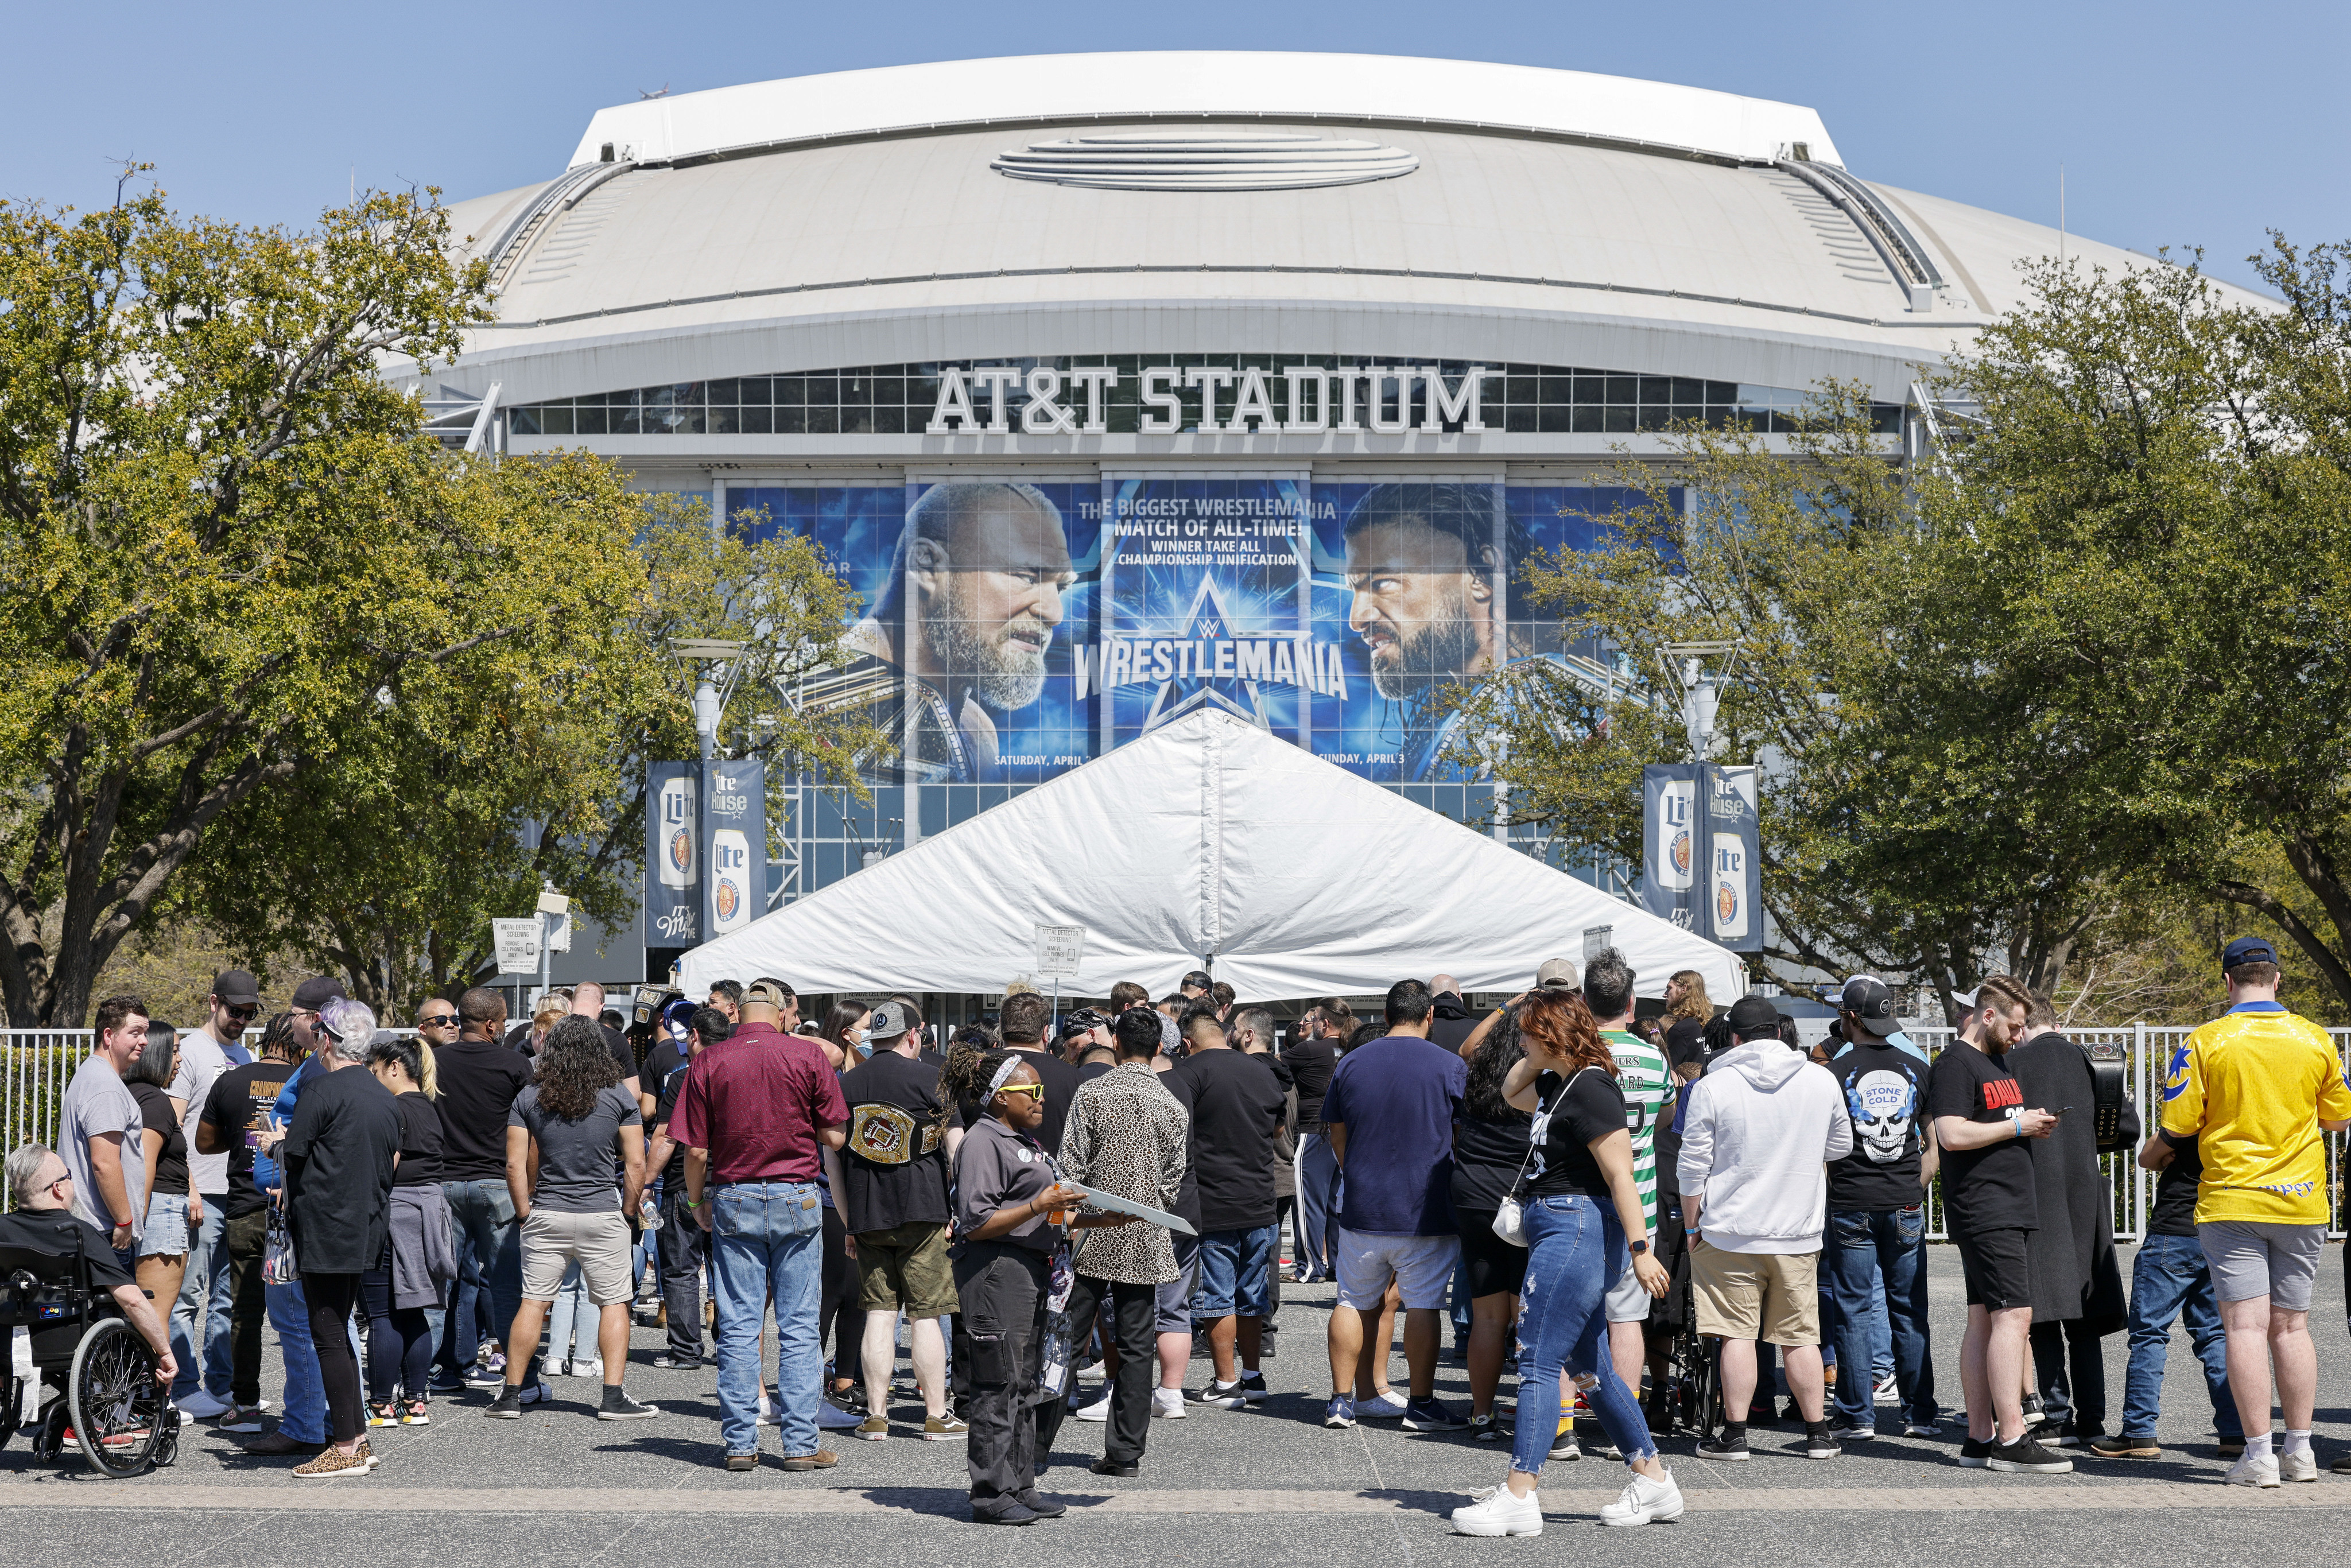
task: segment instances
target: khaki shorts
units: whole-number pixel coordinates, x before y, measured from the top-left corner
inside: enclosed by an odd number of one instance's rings
[[[946,1225],[936,1222],[915,1222],[856,1235],[857,1264],[861,1271],[860,1307],[866,1312],[886,1312],[903,1308],[914,1318],[934,1317],[961,1311],[949,1256]]]
[[[1817,1286],[1818,1251],[1796,1254],[1729,1252],[1716,1248],[1701,1237],[1690,1251],[1698,1333],[1730,1339],[1764,1341],[1776,1345],[1809,1345],[1821,1343]]]
[[[591,1214],[568,1213],[535,1206],[521,1226],[522,1298],[549,1303],[559,1294],[569,1262],[578,1260],[590,1302],[598,1308],[630,1302],[633,1296],[631,1277],[632,1243],[628,1222],[617,1209]]]

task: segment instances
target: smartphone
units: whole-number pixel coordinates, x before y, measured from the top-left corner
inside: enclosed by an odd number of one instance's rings
[[[2053,1114],[2061,1118],[2071,1113],[2072,1107],[2068,1106],[2064,1106],[2056,1110]]]

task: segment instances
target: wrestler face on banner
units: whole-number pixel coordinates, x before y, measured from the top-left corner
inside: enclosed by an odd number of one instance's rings
[[[1454,487],[1396,486],[1375,490],[1356,510],[1346,525],[1346,576],[1352,597],[1348,625],[1365,643],[1374,687],[1382,697],[1418,699],[1451,682],[1494,669],[1506,644],[1496,584],[1498,556],[1490,517],[1480,511],[1447,506],[1444,498]]]
[[[968,695],[1001,711],[1034,703],[1046,680],[1045,651],[1063,616],[1061,595],[1074,577],[1059,512],[1042,495],[1029,486],[987,483],[938,486],[925,492],[908,515],[898,549],[895,615],[879,615],[857,627],[851,640],[934,685],[956,706]]]

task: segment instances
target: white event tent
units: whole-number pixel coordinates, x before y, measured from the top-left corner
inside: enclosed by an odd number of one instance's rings
[[[679,981],[692,994],[721,977],[782,977],[806,994],[917,990],[991,995],[1033,968],[1037,925],[1081,926],[1086,932],[1080,974],[1061,981],[1062,995],[1097,998],[1125,978],[1164,993],[1184,971],[1207,967],[1250,1000],[1384,992],[1397,978],[1451,973],[1466,992],[1521,990],[1547,957],[1583,958],[1586,930],[1603,926],[1637,972],[1640,995],[1658,997],[1673,970],[1698,969],[1718,999],[1745,993],[1745,967],[1738,956],[1231,716],[1204,710],[1186,716],[684,956]]]

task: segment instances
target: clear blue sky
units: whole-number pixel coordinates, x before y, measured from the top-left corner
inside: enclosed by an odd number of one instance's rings
[[[1581,3],[1577,0],[1320,5],[1193,0],[1176,5],[691,3],[451,5],[141,4],[14,6],[5,28],[11,65],[0,112],[0,196],[87,207],[111,199],[114,159],[149,161],[177,207],[230,220],[302,225],[360,184],[437,184],[453,199],[509,188],[559,172],[592,110],[667,84],[674,92],[842,68],[1011,54],[1162,48],[1336,50],[1498,60],[1677,82],[1815,107],[1853,169],[1865,177],[2054,224],[2060,165],[2065,164],[2072,230],[2139,250],[2201,245],[2215,274],[2251,283],[2245,258],[2274,226],[2302,243],[2351,238],[2351,182],[2341,166],[2351,6],[2338,0],[2205,5],[1992,0],[1960,5]]]

